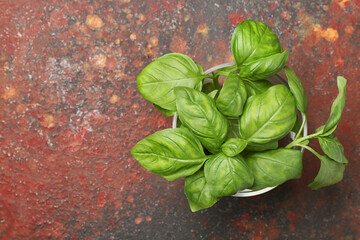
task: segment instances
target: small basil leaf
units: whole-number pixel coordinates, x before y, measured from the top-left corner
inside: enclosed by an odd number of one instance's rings
[[[213,99],[215,99],[216,95],[218,91],[217,89],[213,91],[209,93],[208,92],[208,96],[212,98]]]
[[[245,86],[243,81],[237,76],[236,72],[231,72],[226,79],[221,90],[217,99],[216,100],[216,105],[220,112],[227,116],[236,117],[242,114],[243,108],[247,98],[247,94]]]
[[[282,69],[286,64],[288,57],[289,52],[290,51],[286,50],[284,52],[276,54],[256,60],[252,62],[248,62],[243,64],[240,71],[239,76],[240,77],[245,79],[254,81],[268,78],[274,75]]]
[[[210,186],[206,181],[204,171],[205,170],[201,169],[193,175],[185,177],[185,181],[184,192],[187,198],[192,212],[195,212],[202,209],[208,208],[214,205],[219,199],[220,198],[215,197],[212,195]]]
[[[337,78],[337,86],[338,84],[339,93],[332,105],[331,110],[330,116],[325,125],[323,129],[323,134],[321,135],[325,136],[331,134],[335,129],[337,125],[340,120],[341,116],[345,103],[346,86],[347,80],[340,76],[338,77]]]
[[[342,145],[334,134],[332,134],[326,137],[318,137],[318,138],[321,148],[328,157],[339,163],[343,163],[347,164],[349,162],[348,161],[345,156],[344,151],[344,149]]]
[[[278,147],[278,141],[276,140],[274,140],[269,142],[261,144],[259,143],[252,143],[246,146],[245,150],[250,151],[261,152],[261,151],[277,149]]]
[[[306,113],[307,109],[307,99],[303,85],[301,80],[300,79],[292,69],[286,66],[285,66],[284,70],[287,77],[290,90],[293,94],[295,98],[296,107],[301,111],[301,112]]]
[[[215,87],[213,83],[214,82],[208,82],[204,84],[203,83],[202,90],[200,90],[206,94],[208,94],[217,89]]]
[[[245,20],[240,23],[235,29],[232,36],[231,45],[231,50],[237,65],[240,66],[245,63],[276,54],[281,52],[282,50],[279,40],[275,33],[264,23],[252,20]]]
[[[296,111],[294,98],[290,91],[283,85],[274,85],[265,92],[259,95],[256,95],[249,98],[245,106],[244,112],[239,121],[240,131],[241,138],[248,140],[248,144],[257,143],[265,143],[274,140],[282,139],[294,126],[296,119]]]
[[[221,146],[222,151],[226,156],[231,157],[232,157],[238,154],[244,150],[247,145],[247,141],[243,139],[237,138],[232,138],[228,140]]]
[[[246,157],[246,161],[249,167],[254,175],[254,186],[250,189],[256,190],[261,189],[267,187],[271,187],[279,185],[283,183],[288,180],[293,179],[300,178],[302,173],[302,154],[300,151],[291,149],[279,148],[280,149],[266,151],[257,153],[248,154]]]
[[[178,178],[194,174],[195,172],[199,170],[208,157],[205,154],[200,142],[187,130],[177,128],[175,129],[166,129],[155,133],[147,137],[140,141],[132,148],[131,153],[134,158],[146,169],[159,175],[170,181],[174,180]]]
[[[213,99],[201,92],[194,89],[183,87],[176,87],[174,90],[176,97],[176,105],[180,120],[187,128],[191,130],[194,134],[209,151],[213,153],[221,151],[220,150],[221,145],[225,139],[228,128],[228,123],[226,118],[217,110]]]
[[[273,84],[266,80],[260,80],[256,81],[244,81],[245,86],[246,88],[247,94],[249,97],[251,96],[260,94],[264,92],[270,88]]]
[[[239,120],[237,117],[236,119],[232,118],[228,118],[228,131],[226,139],[227,140],[231,138],[241,138],[239,130]]]
[[[318,157],[320,158],[321,162],[321,166],[319,171],[313,182],[308,185],[312,190],[316,190],[320,188],[332,185],[337,183],[341,181],[343,177],[343,175],[345,168],[345,164],[334,161],[328,157],[326,156],[319,155]]]
[[[153,104],[156,109],[161,113],[167,116],[172,116],[176,114],[176,111],[170,110],[165,109],[155,104]]]
[[[139,91],[144,98],[153,103],[165,109],[176,111],[175,96],[172,89],[177,86],[184,86],[201,90],[202,84],[202,80],[207,77],[204,73],[200,65],[196,64],[190,57],[179,53],[169,53],[155,60],[142,70],[137,79],[137,84]]]
[[[211,187],[211,191],[214,196],[219,197],[232,195],[241,190],[251,187],[253,184],[254,178],[251,172],[246,164],[244,160],[241,156],[233,157],[229,157],[222,153],[212,156],[205,164],[204,168],[206,181]]]

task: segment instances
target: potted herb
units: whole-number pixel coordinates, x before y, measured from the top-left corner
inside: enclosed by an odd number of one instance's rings
[[[160,57],[144,68],[137,79],[138,88],[143,97],[154,104],[155,108],[167,116],[178,115],[179,123],[177,127],[159,131],[138,142],[131,151],[132,156],[145,168],[171,181],[185,176],[184,190],[192,212],[210,207],[222,197],[232,195],[245,189],[258,190],[276,186],[288,180],[300,178],[302,173],[302,153],[299,148],[307,149],[320,159],[321,166],[317,176],[309,186],[313,190],[337,183],[342,180],[345,167],[348,163],[341,144],[333,133],[340,119],[345,102],[346,79],[342,77],[337,78],[339,93],[332,105],[329,119],[312,134],[304,136],[303,131],[306,122],[307,100],[302,83],[293,70],[286,65],[289,52],[283,50],[276,34],[265,23],[246,19],[237,26],[232,36],[231,48],[235,61],[234,65],[222,67],[216,71],[210,71],[211,75],[204,72],[202,67],[187,56],[179,53],[171,53]],[[308,145],[310,139],[317,139],[325,155],[319,154]],[[296,133],[291,142],[284,146],[279,146],[279,141],[292,131]],[[274,84],[266,79],[275,77],[281,80],[284,84]],[[287,82],[276,73],[285,70]],[[219,83],[220,75],[226,77],[222,87]],[[298,118],[297,110],[301,113],[303,119]],[[206,84],[207,79],[213,80]]]

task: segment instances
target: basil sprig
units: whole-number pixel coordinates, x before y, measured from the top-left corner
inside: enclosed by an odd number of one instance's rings
[[[186,55],[178,53],[169,53],[157,59],[144,68],[137,78],[138,88],[143,97],[153,103],[156,109],[167,116],[178,114],[178,124],[176,129],[166,129],[155,133],[138,142],[131,151],[134,158],[146,169],[170,181],[185,177],[184,191],[192,211],[196,211],[213,206],[221,197],[232,195],[245,189],[258,190],[279,185],[291,179],[301,178],[302,172],[302,154],[299,147],[309,150],[320,159],[321,165],[318,174],[309,186],[313,190],[334,184],[342,180],[345,168],[348,163],[342,145],[334,133],[345,105],[346,79],[338,76],[337,81],[339,92],[332,106],[329,120],[312,134],[307,135],[303,133],[308,105],[306,93],[301,80],[291,68],[286,65],[289,54],[288,50],[283,51],[279,40],[274,31],[263,23],[251,20],[245,20],[236,27],[231,40],[231,50],[236,63],[232,66],[224,67],[208,75],[204,73],[203,68]],[[310,139],[318,139],[324,155],[318,153],[308,145]],[[295,132],[295,138],[284,148],[279,142],[291,132]],[[222,88],[219,83],[220,75],[226,77]],[[268,80],[274,77],[283,84],[275,84]],[[287,81],[278,74],[283,68]]]

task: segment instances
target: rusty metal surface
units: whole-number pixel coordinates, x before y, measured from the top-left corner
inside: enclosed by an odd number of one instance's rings
[[[359,20],[360,4],[359,0],[285,1],[178,1],[172,0],[54,1],[9,1],[0,2],[0,239],[237,239],[360,239],[360,191],[359,74]],[[348,79],[347,103],[336,133],[343,144],[349,163],[343,182],[321,190],[311,191],[307,186],[316,174],[320,162],[308,152],[304,156],[304,171],[302,179],[290,181],[261,196],[244,199],[228,197],[222,199],[212,208],[195,213],[190,211],[183,189],[183,179],[169,182],[143,169],[131,156],[129,152],[136,142],[154,132],[171,126],[171,118],[163,116],[141,97],[136,88],[136,77],[145,66],[157,57],[169,52],[180,52],[188,55],[206,68],[232,60],[229,44],[233,28],[244,19],[260,20],[271,26],[278,35],[284,48],[290,50],[289,63],[303,80],[309,100],[309,126],[311,132],[326,121],[332,102],[337,94],[336,75],[342,75]],[[320,149],[315,142],[313,148]]]

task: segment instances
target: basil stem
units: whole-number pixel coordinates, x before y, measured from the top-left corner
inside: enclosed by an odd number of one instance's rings
[[[298,139],[300,135],[303,130],[307,117],[307,116],[308,115],[304,114],[303,121],[301,126],[299,130],[294,139],[295,140],[297,140]]]

